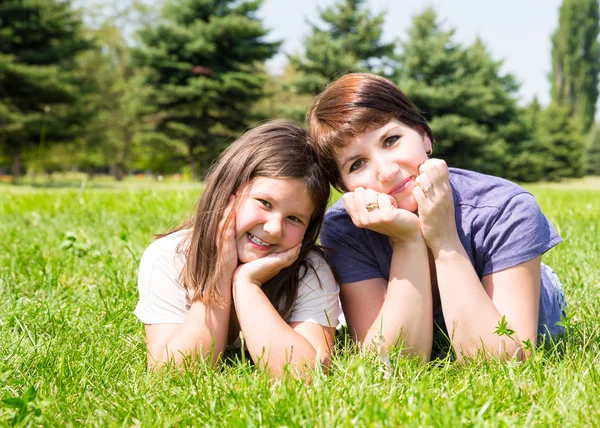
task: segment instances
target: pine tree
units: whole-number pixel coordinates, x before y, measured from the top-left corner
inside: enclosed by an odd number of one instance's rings
[[[297,93],[314,95],[318,93],[331,81],[348,72],[364,71],[382,73],[393,53],[394,45],[383,43],[381,39],[383,30],[384,12],[374,16],[365,8],[365,0],[339,0],[331,6],[320,11],[320,19],[325,23],[322,27],[316,24],[311,24],[311,34],[304,40],[304,54],[290,57],[290,62],[293,68],[302,74],[295,82]]]
[[[513,76],[500,74],[501,61],[493,61],[481,41],[477,41],[470,47],[462,47],[453,40],[454,30],[443,29],[434,10],[430,8],[414,17],[407,42],[403,44],[403,50],[399,57],[400,66],[394,78],[397,84],[426,116],[436,138],[435,156],[444,159],[452,166],[465,168],[496,175],[511,176],[507,168],[516,146],[528,138],[527,130],[519,114],[515,98],[518,87]]]
[[[82,24],[79,16],[72,8],[69,0],[4,0],[0,5],[0,147],[13,158],[12,173],[15,178],[22,174],[22,156],[24,151],[35,144],[44,145],[71,137],[84,118],[74,107],[81,94],[81,77],[76,68],[76,58],[79,53],[89,48],[90,44],[82,35]]]
[[[578,131],[577,126],[569,116],[569,112],[566,107],[560,106],[554,102],[540,114],[538,129],[536,134],[548,152],[549,159],[544,169],[544,179],[550,181],[558,181],[564,178],[575,177],[581,177],[584,172],[583,158],[584,146],[581,135]]]
[[[591,175],[600,176],[600,124],[595,123],[590,132],[588,136],[588,143],[586,153],[586,173]]]
[[[253,120],[249,110],[252,104],[263,96],[263,86],[266,80],[263,70],[264,61],[273,57],[280,43],[267,43],[263,39],[267,32],[256,15],[263,0],[244,1],[230,0],[174,0],[166,5],[158,23],[143,29],[139,34],[142,45],[136,53],[138,62],[150,70],[147,82],[153,89],[149,100],[157,130],[168,138],[180,141],[187,146],[189,163],[192,174],[198,174],[201,167],[206,167],[231,138],[235,134],[246,128]]]
[[[582,133],[587,133],[594,120],[596,103],[598,96],[598,74],[600,70],[600,45],[598,41],[598,37],[600,30],[600,20],[598,0],[563,0],[559,13],[559,25],[552,38],[552,51],[551,92],[553,101],[558,104],[567,108],[570,116],[575,118]]]

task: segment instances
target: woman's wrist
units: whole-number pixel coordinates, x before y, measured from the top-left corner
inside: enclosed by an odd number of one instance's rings
[[[432,254],[435,261],[442,261],[449,257],[453,257],[457,254],[459,254],[464,251],[462,244],[457,235],[456,237],[440,243],[434,246],[429,246]]]

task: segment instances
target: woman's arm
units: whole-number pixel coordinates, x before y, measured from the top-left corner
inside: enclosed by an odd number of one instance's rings
[[[454,205],[447,166],[443,160],[431,159],[421,166],[414,195],[418,203],[423,234],[434,258],[439,292],[448,334],[459,359],[465,356],[475,357],[479,351],[506,359],[516,356],[522,358],[527,357],[522,348],[523,342],[528,341],[534,346],[536,341],[540,284],[540,257],[487,276],[480,280],[459,238],[454,218]],[[510,337],[496,333],[505,316],[506,327],[515,332]],[[420,189],[430,189],[427,193]]]
[[[528,357],[528,353],[524,353],[522,343],[527,341],[535,347],[537,336],[537,327],[540,286],[540,256],[534,259],[511,268],[486,276],[480,281],[465,251],[459,241],[456,248],[443,250],[435,256],[439,291],[448,333],[459,360],[465,356],[475,357],[480,349],[487,354],[506,359],[516,356],[520,359]],[[515,333],[511,336],[495,334],[504,317],[508,328]]]
[[[145,324],[149,368],[156,364],[167,362],[172,358],[177,365],[181,363],[185,355],[196,354],[210,359],[214,365],[226,347],[231,307],[231,288],[228,283],[221,288],[224,293],[225,303],[221,306],[209,306],[199,302],[192,303],[190,310],[182,324]]]
[[[404,245],[394,245],[389,282],[382,278],[341,285],[341,300],[345,316],[352,336],[366,346],[371,346],[376,338],[381,335],[388,346],[403,342],[404,352],[413,355],[420,355],[423,361],[428,361],[431,354],[433,329],[432,300],[426,242],[422,240]]]
[[[359,187],[352,192],[344,195],[345,208],[356,227],[369,229],[388,236],[393,247],[389,282],[382,279],[375,279],[343,285],[341,289],[343,306],[352,334],[367,346],[371,345],[377,336],[382,335],[386,344],[391,345],[403,340],[406,351],[413,355],[421,355],[425,361],[429,360],[432,346],[433,325],[432,316],[432,295],[427,247],[420,230],[419,220],[413,213],[396,207],[395,201],[391,196]],[[377,209],[367,211],[366,206],[372,201],[377,201]]]

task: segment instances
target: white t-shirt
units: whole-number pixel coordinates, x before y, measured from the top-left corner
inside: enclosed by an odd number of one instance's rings
[[[145,251],[142,257],[138,277],[138,284],[140,299],[134,313],[145,324],[183,323],[191,305],[191,295],[179,281],[185,258],[182,247],[178,252],[177,247],[190,231],[183,230],[155,240]],[[312,269],[301,279],[298,290],[298,296],[286,322],[309,322],[336,328],[341,310],[339,303],[339,288],[328,265],[318,254],[313,252],[309,256],[319,278]]]

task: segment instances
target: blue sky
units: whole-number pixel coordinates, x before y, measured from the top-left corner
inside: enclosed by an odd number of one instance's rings
[[[374,12],[387,11],[384,30],[384,41],[393,41],[399,38],[406,40],[406,32],[413,16],[429,6],[434,7],[447,28],[455,28],[455,41],[468,45],[478,37],[482,39],[495,60],[504,60],[503,72],[514,74],[521,86],[519,94],[521,102],[529,102],[535,95],[543,105],[548,104],[550,87],[548,77],[551,66],[551,36],[558,24],[558,11],[562,0],[428,0],[367,0],[367,7]],[[334,0],[265,0],[260,14],[267,28],[271,29],[270,40],[284,40],[283,51],[293,53],[301,50],[302,40],[310,32],[306,20],[318,23],[318,9],[334,4]],[[268,63],[269,70],[276,73],[281,70],[287,59],[282,53]]]

